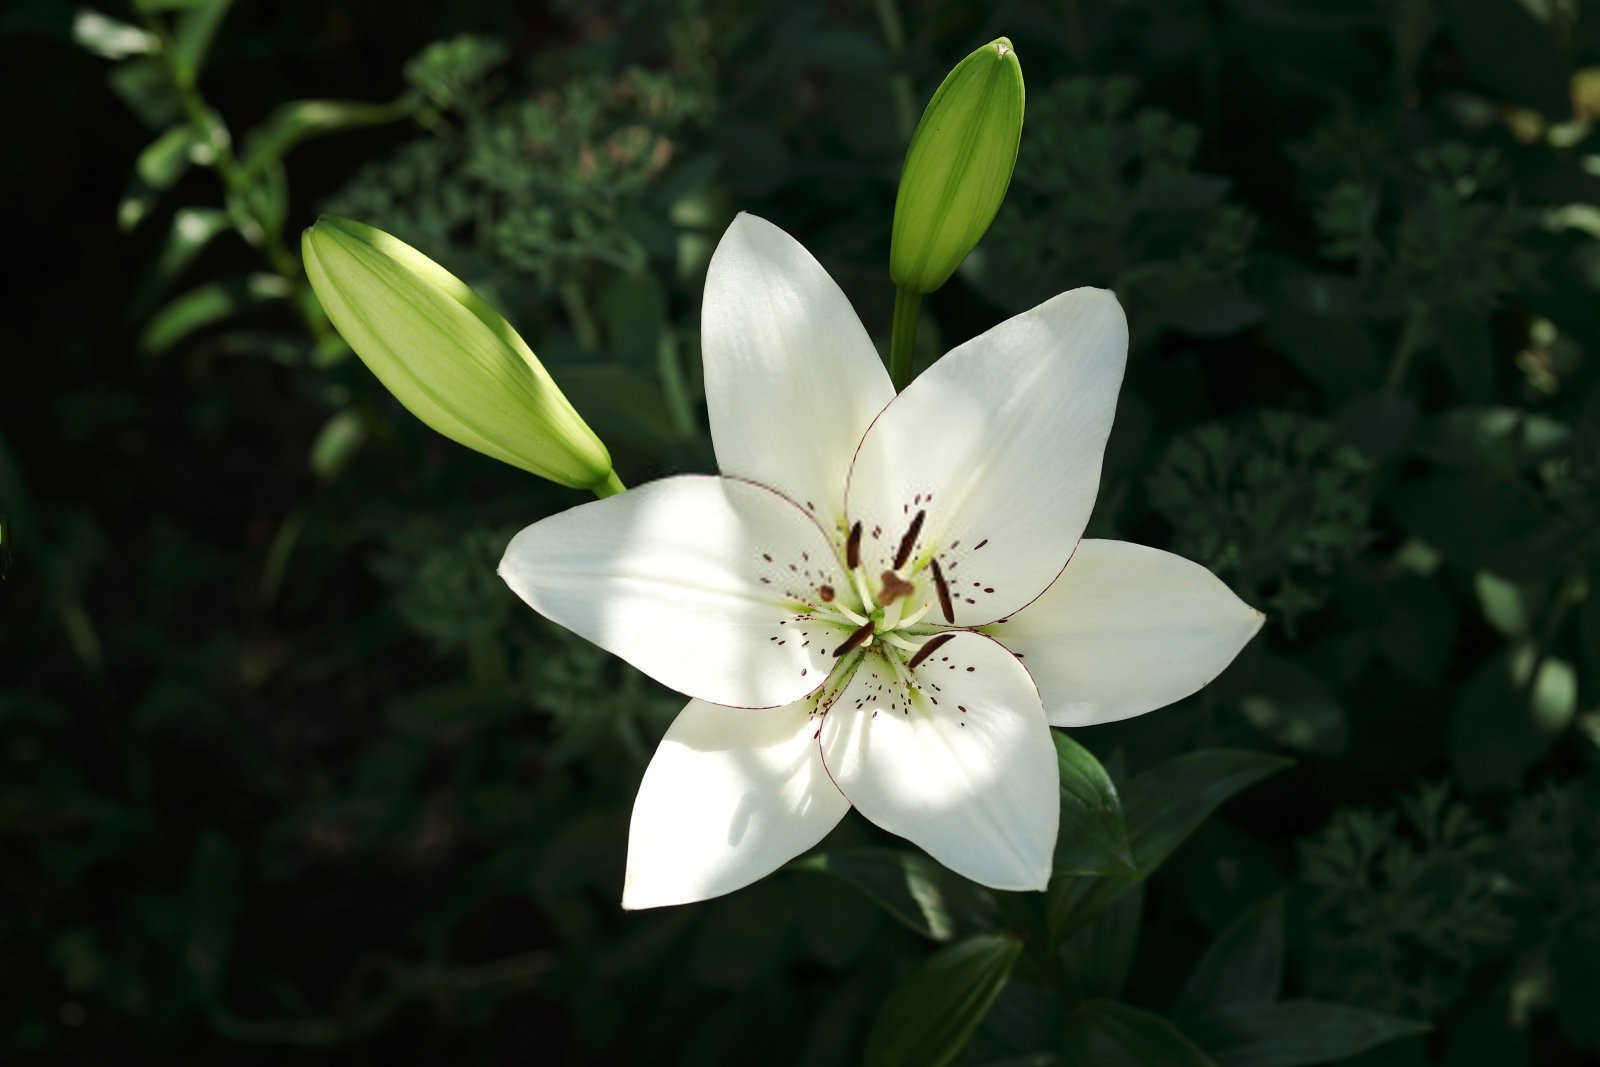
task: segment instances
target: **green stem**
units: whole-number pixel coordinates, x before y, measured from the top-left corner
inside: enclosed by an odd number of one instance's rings
[[[613,469],[601,480],[590,487],[592,492],[599,498],[603,499],[623,492],[626,488]]]
[[[230,140],[215,138],[211,113],[193,80],[182,76],[174,63],[172,42],[165,26],[152,12],[145,10],[145,26],[160,42],[160,57],[169,81],[177,93],[189,123],[204,134],[215,155],[214,165],[228,192],[249,210],[250,199],[247,193],[254,180],[234,153]],[[310,290],[301,262],[284,243],[280,226],[267,227],[258,217],[253,220],[262,235],[262,249],[271,266],[291,288],[291,303],[299,314],[313,338],[321,346],[331,335],[331,327]]]
[[[1413,357],[1421,346],[1427,329],[1427,315],[1424,306],[1419,303],[1413,303],[1408,312],[1392,358],[1384,386],[1385,392],[1397,392],[1403,383]]]
[[[902,287],[897,287],[893,315],[889,369],[892,382],[897,392],[904,389],[910,382],[912,375],[912,359],[915,343],[921,297],[921,293]]]

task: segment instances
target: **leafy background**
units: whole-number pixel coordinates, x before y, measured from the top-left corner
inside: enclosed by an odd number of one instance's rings
[[[1229,1063],[1347,1062],[1398,1067],[1589,1063],[1600,1053],[1600,301],[1600,19],[1571,0],[1378,0],[751,6],[726,0],[228,5],[170,0],[91,15],[52,0],[17,0],[0,13],[0,63],[12,130],[0,167],[9,223],[0,342],[0,1055],[9,1061],[787,1063],[920,1062],[893,1020],[960,1011],[916,990],[981,990],[963,1063]],[[955,280],[924,304],[923,361],[1041,298],[1080,284],[1112,285],[1130,312],[1134,344],[1092,529],[1199,558],[1270,615],[1265,631],[1215,686],[1159,714],[1075,734],[1119,783],[1129,828],[1184,790],[1182,753],[1222,747],[1291,756],[1295,765],[1236,795],[1149,877],[1103,893],[1102,912],[1037,962],[1028,901],[1000,899],[1000,919],[904,909],[883,885],[936,886],[936,873],[853,815],[813,858],[727,899],[632,915],[616,908],[631,793],[679,700],[516,605],[491,568],[510,532],[579,498],[441,441],[405,415],[329,332],[298,274],[296,233],[322,210],[357,216],[409,240],[477,287],[515,322],[612,449],[625,481],[713,468],[698,387],[697,312],[706,256],[734,210],[756,211],[804,238],[886,341],[889,213],[909,125],[945,70],[974,46],[1003,32],[1016,43],[1030,91],[1021,154],[1007,206]]]

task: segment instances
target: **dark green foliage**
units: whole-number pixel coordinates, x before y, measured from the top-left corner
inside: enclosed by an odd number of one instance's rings
[[[1508,0],[1062,4],[753,5],[724,0],[360,5],[120,4],[98,23],[53,0],[25,0],[0,14],[0,59],[18,128],[0,159],[0,191],[14,208],[0,347],[0,1061],[20,1062],[847,1064],[861,1061],[1017,1065],[1361,1063],[1373,1067],[1564,1067],[1600,1056],[1600,176],[1600,23],[1581,4]],[[412,241],[503,309],[610,447],[625,481],[715,468],[699,394],[698,319],[705,262],[735,210],[758,212],[799,236],[840,282],[881,344],[890,332],[888,248],[895,179],[916,109],[958,57],[1002,32],[1016,45],[1029,90],[1021,150],[1009,198],[973,257],[922,308],[920,361],[1074,285],[1112,286],[1127,309],[1134,343],[1092,530],[1198,558],[1270,618],[1236,665],[1199,694],[1149,716],[1060,736],[1064,828],[1048,895],[972,887],[853,815],[811,856],[729,898],[656,913],[618,910],[630,806],[644,765],[683,699],[524,609],[493,573],[511,531],[580,500],[453,447],[412,420],[344,350],[305,291],[291,236],[323,210],[355,216]]]

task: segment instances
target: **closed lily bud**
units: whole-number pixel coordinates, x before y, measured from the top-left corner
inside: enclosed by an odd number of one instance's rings
[[[302,234],[303,258],[311,286],[338,332],[383,384],[411,412],[436,431],[468,447],[560,484],[599,491],[614,481],[609,452],[561,392],[533,352],[505,319],[466,285],[429,258],[386,232],[348,219],[324,217]]]
[[[933,292],[950,277],[988,228],[1000,206],[1016,163],[1024,110],[1024,84],[1017,56],[1009,40],[1002,37],[975,50],[953,69],[934,94],[915,129],[906,156],[895,208],[890,257],[890,274],[897,287],[917,293]]]

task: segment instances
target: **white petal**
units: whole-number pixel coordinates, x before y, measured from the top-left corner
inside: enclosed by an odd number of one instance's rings
[[[1102,458],[1126,361],[1127,325],[1120,306],[1110,291],[1082,288],[1060,295],[952,350],[901,393],[868,430],[851,472],[847,503],[850,520],[862,520],[870,575],[890,565],[915,513],[926,508],[926,519],[912,559],[919,567],[935,553],[950,584],[956,623],[978,625],[1015,613],[1039,595],[1059,573],[1086,525],[1098,488]]]
[[[1258,630],[1265,616],[1243,602],[1205,567],[1177,555],[1132,543],[1087,539],[1081,542],[1061,576],[1040,599],[989,632],[1022,658],[1038,684],[1050,722],[1057,726],[1085,726],[1125,719],[1164,706],[1197,691],[1218,675]]]
[[[981,635],[961,631],[944,644],[914,671],[919,690],[909,696],[885,661],[870,649],[847,686],[827,709],[820,737],[825,765],[844,795],[872,822],[915,843],[947,867],[968,878],[999,889],[1039,890],[1048,882],[1059,813],[1057,758],[1035,686],[1023,666],[997,643]]]
[[[894,395],[890,380],[868,335],[844,294],[807,250],[777,226],[753,215],[739,214],[724,234],[709,265],[702,308],[702,354],[710,430],[721,472],[773,486],[814,512],[825,527],[833,530],[843,514],[844,481],[862,433]]]
[[[816,524],[795,505],[770,489],[733,479],[685,475],[661,480],[557,514],[522,530],[512,539],[498,570],[511,588],[536,611],[617,655],[670,688],[714,703],[751,707],[775,707],[791,703],[819,686],[834,663],[831,653],[847,631],[812,620],[807,612],[823,583],[842,589],[845,581],[833,549]]]
[[[784,707],[768,709],[730,708],[692,700],[670,726],[643,777],[632,812],[622,906],[631,910],[706,900],[750,884],[821,841],[850,807],[826,774],[814,739],[813,700],[809,698]]]

